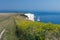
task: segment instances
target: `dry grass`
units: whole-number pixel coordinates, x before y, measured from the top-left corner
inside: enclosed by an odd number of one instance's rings
[[[16,32],[16,28],[13,18],[9,16],[4,16],[6,17],[2,16],[4,17],[0,18],[2,21],[0,23],[0,33],[3,29],[7,29],[6,30],[2,37],[2,40],[18,40],[15,32]]]

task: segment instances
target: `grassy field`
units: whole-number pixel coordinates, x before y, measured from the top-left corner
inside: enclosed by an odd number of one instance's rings
[[[6,30],[3,35],[2,38],[2,40],[60,40],[60,25],[58,24],[46,23],[34,21],[27,20],[21,16],[20,15],[17,15],[13,16],[0,16],[0,33],[1,33],[3,29],[7,29]]]
[[[38,22],[34,21],[35,22],[31,21],[22,19],[15,17],[16,25],[17,25],[17,29],[19,33],[18,34],[20,40],[60,40],[60,25],[57,24],[47,23]]]
[[[12,16],[3,16],[1,17],[0,18],[1,19],[0,22],[1,20],[0,25],[0,33],[1,33],[3,29],[7,29],[6,30],[2,36],[2,39],[0,40],[18,40],[17,36],[16,35],[16,26],[14,22],[14,20]]]

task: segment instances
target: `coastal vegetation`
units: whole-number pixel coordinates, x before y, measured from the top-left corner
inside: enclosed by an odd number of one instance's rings
[[[60,40],[60,24],[53,24],[49,22],[49,23],[38,22],[36,21],[31,21],[26,19],[27,16],[23,15],[16,15],[12,16],[6,16],[0,19],[1,23],[0,21],[0,32],[1,34],[2,30],[6,29],[2,37],[2,40]]]
[[[60,25],[58,24],[46,23],[34,21],[24,20],[21,19],[20,21],[20,18],[15,18],[15,19],[16,24],[17,28],[18,33],[17,31],[19,39],[22,40],[60,40]],[[18,20],[17,21],[17,19],[18,19]]]
[[[0,40],[18,40],[17,36],[16,36],[16,25],[15,26],[14,20],[12,16],[7,15],[6,16],[5,15],[3,16],[2,14],[0,18]],[[4,29],[5,30],[4,33],[2,33]],[[1,33],[2,33],[2,34]],[[2,35],[2,36],[1,36]]]

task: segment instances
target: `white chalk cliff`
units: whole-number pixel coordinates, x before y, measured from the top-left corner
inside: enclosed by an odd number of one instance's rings
[[[27,13],[24,15],[28,16],[28,20],[34,21],[34,15],[35,14]]]

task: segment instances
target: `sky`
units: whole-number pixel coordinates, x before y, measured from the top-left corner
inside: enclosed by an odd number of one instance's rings
[[[0,0],[0,11],[3,10],[13,10],[17,11],[22,10],[32,10],[35,11],[33,10],[46,11],[60,11],[60,0]]]

